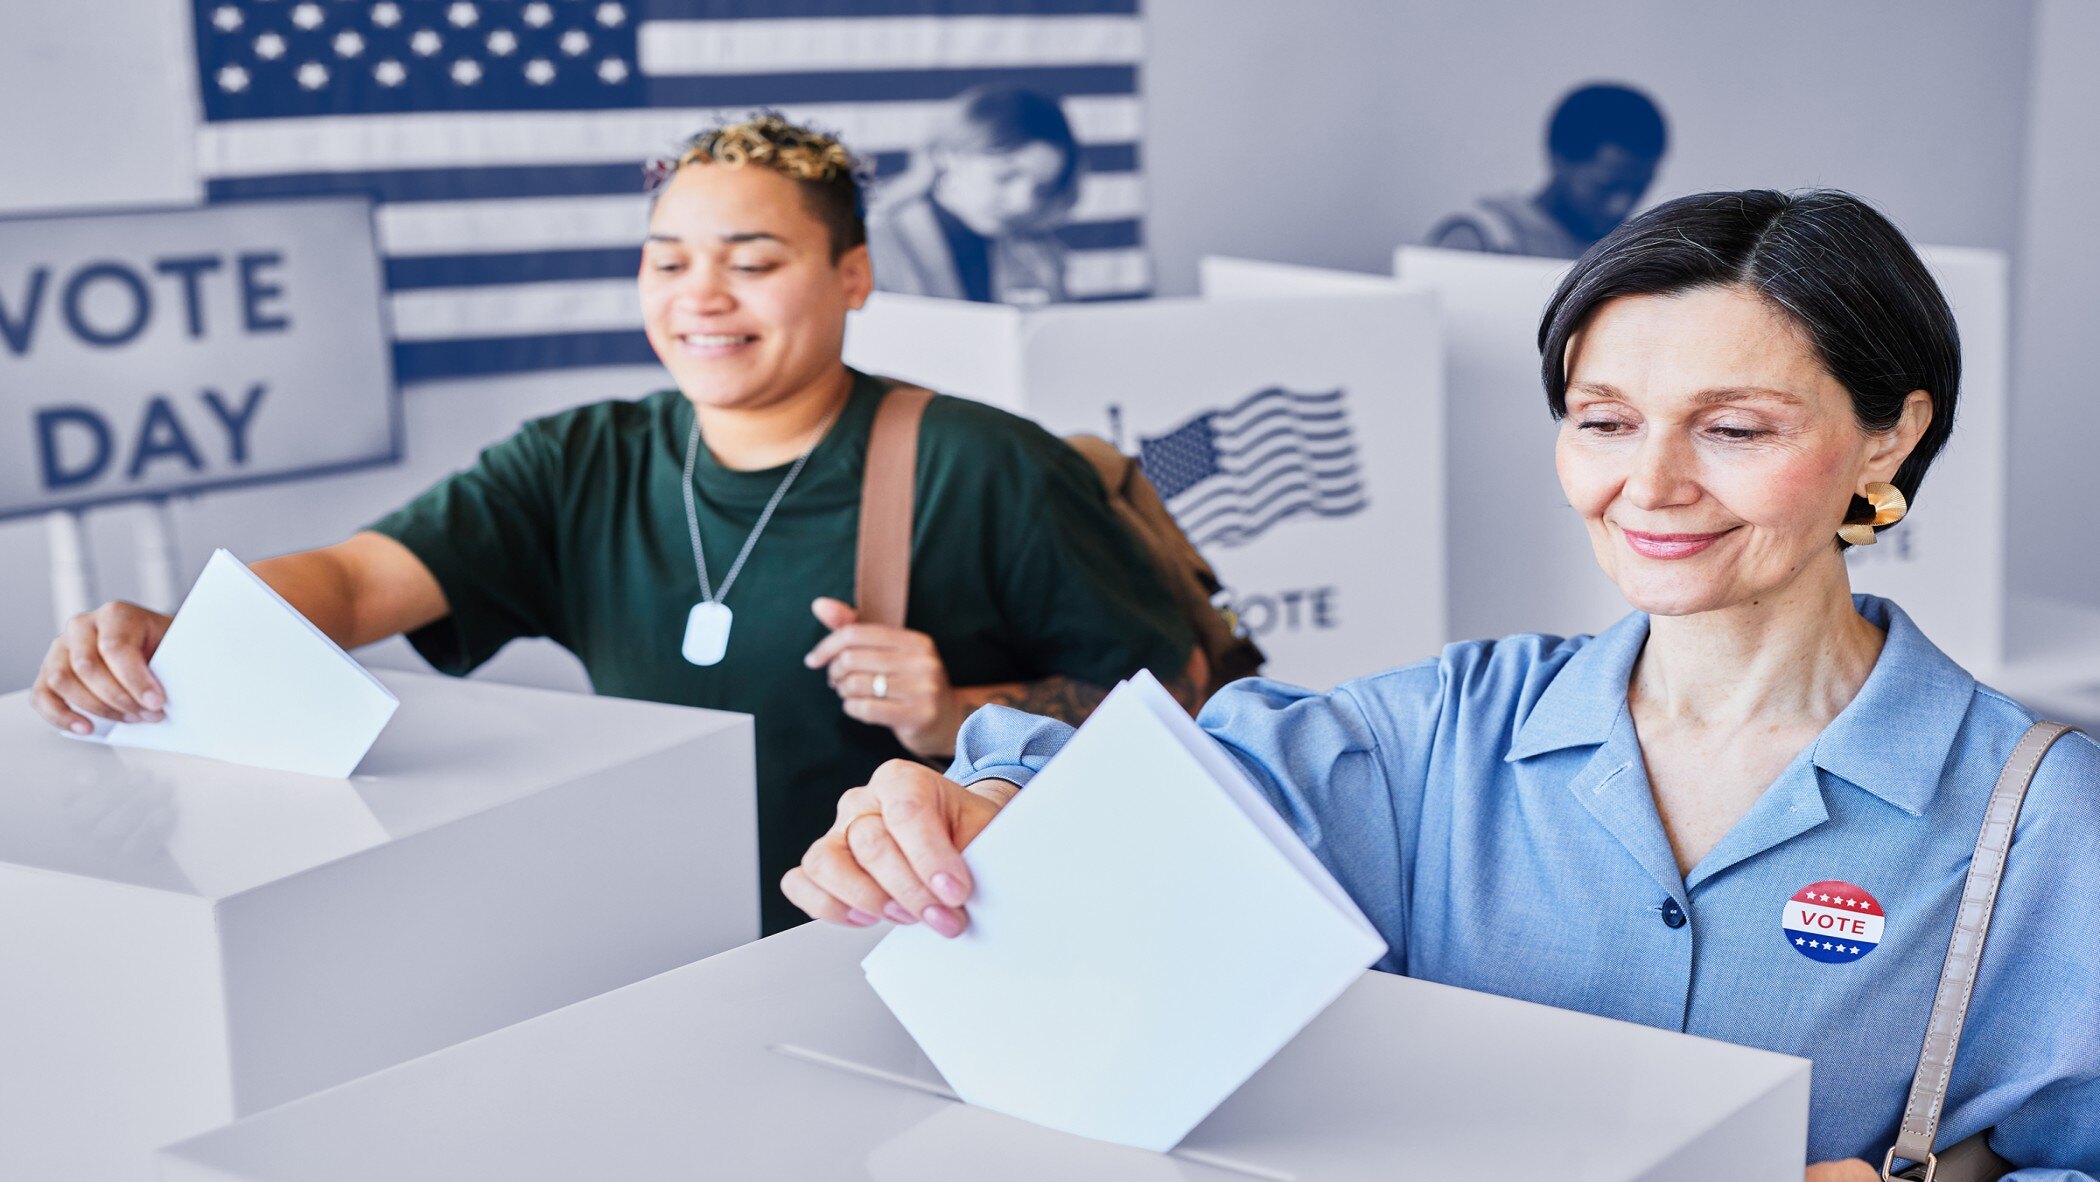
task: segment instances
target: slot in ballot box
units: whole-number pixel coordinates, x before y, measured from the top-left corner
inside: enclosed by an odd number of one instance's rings
[[[402,705],[352,778],[334,779],[271,772],[201,758],[70,741],[33,714],[22,692],[0,699],[0,1179],[150,1179],[159,1145],[755,939],[759,933],[751,719],[742,715],[385,671],[378,675]]]
[[[1208,291],[1201,297],[1018,308],[879,292],[850,320],[845,357],[857,368],[997,405],[1033,419],[1055,434],[1096,434],[1137,456],[1183,530],[1216,569],[1237,616],[1270,657],[1267,674],[1317,688],[1436,652],[1444,636],[1442,370],[1434,299],[1387,282],[1373,287],[1283,299]]]
[[[1493,540],[1493,544],[1455,545],[1449,557],[1451,621],[1453,639],[1542,631],[1565,635],[1602,630],[1626,612],[1626,604],[1597,566],[1586,531],[1561,491],[1553,458],[1557,429],[1545,404],[1536,339],[1541,312],[1569,265],[1563,261],[1402,246],[1394,260],[1403,287],[1436,293],[1444,315],[1450,448],[1449,537]],[[1853,587],[1897,601],[1944,651],[1979,677],[1995,677],[2006,664],[2007,574],[2005,548],[2008,386],[2008,276],[2003,253],[1969,248],[1921,246],[1918,251],[1939,282],[1958,322],[1963,356],[1956,429],[1922,484],[1915,512],[1871,546],[1847,552]]]
[[[474,1177],[527,1182],[596,1178],[877,1179],[886,1182],[1017,1180],[1128,1182],[1545,1176],[1563,1180],[1706,1179],[1716,1182],[1799,1180],[1805,1149],[1810,1064],[1799,1059],[1386,974],[1367,973],[1168,1155],[1092,1141],[957,1102],[866,983],[858,963],[883,933],[810,924],[185,1141],[162,1152],[163,1182],[435,1182]]]

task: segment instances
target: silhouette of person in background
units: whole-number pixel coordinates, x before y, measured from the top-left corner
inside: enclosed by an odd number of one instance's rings
[[[1638,205],[1667,150],[1667,125],[1660,108],[1643,92],[1618,84],[1591,84],[1573,91],[1562,100],[1550,120],[1547,145],[1552,177],[1537,194],[1489,196],[1439,222],[1428,237],[1428,244],[1444,248],[1575,259],[1625,221]]]
[[[918,174],[898,180],[896,195],[877,202],[867,219],[870,254],[878,290],[986,302],[1036,304],[1064,301],[1065,249],[1052,233],[1077,200],[1081,170],[1079,145],[1056,99],[1019,88],[978,88],[960,95],[948,123],[931,139]]]

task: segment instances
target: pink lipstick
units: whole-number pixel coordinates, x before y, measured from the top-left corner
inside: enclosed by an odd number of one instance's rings
[[[1657,559],[1679,559],[1691,557],[1705,550],[1729,531],[1705,533],[1651,533],[1622,529],[1622,533],[1630,547],[1637,553],[1645,557]]]

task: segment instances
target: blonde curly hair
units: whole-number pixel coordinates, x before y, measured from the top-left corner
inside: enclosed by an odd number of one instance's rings
[[[644,167],[648,190],[655,193],[681,168],[697,164],[767,168],[799,183],[809,209],[830,231],[833,260],[866,241],[863,198],[865,165],[833,135],[793,123],[777,112],[763,111],[743,120],[719,125],[690,137],[675,154],[651,161]]]

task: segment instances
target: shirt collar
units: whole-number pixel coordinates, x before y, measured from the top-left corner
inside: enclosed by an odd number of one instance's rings
[[[1888,633],[1882,650],[1862,689],[1816,740],[1810,757],[1816,766],[1911,814],[1920,814],[1933,796],[1974,693],[1976,680],[1926,638],[1903,610],[1884,598],[1855,594],[1855,610]],[[1648,616],[1636,611],[1588,641],[1565,663],[1521,725],[1507,760],[1513,761],[1564,748],[1604,744],[1625,704],[1630,673],[1648,634]]]
[[[1817,739],[1811,754],[1816,766],[1859,787],[1912,815],[1920,815],[1935,793],[1976,690],[1976,679],[1933,644],[1901,609],[1891,601],[1870,595],[1855,595],[1858,614],[1888,631],[1882,653],[1859,693]]]
[[[1519,730],[1506,761],[1513,761],[1568,747],[1601,745],[1609,738],[1618,717],[1625,707],[1631,671],[1649,633],[1649,616],[1635,611],[1598,635],[1586,639],[1545,688]]]

